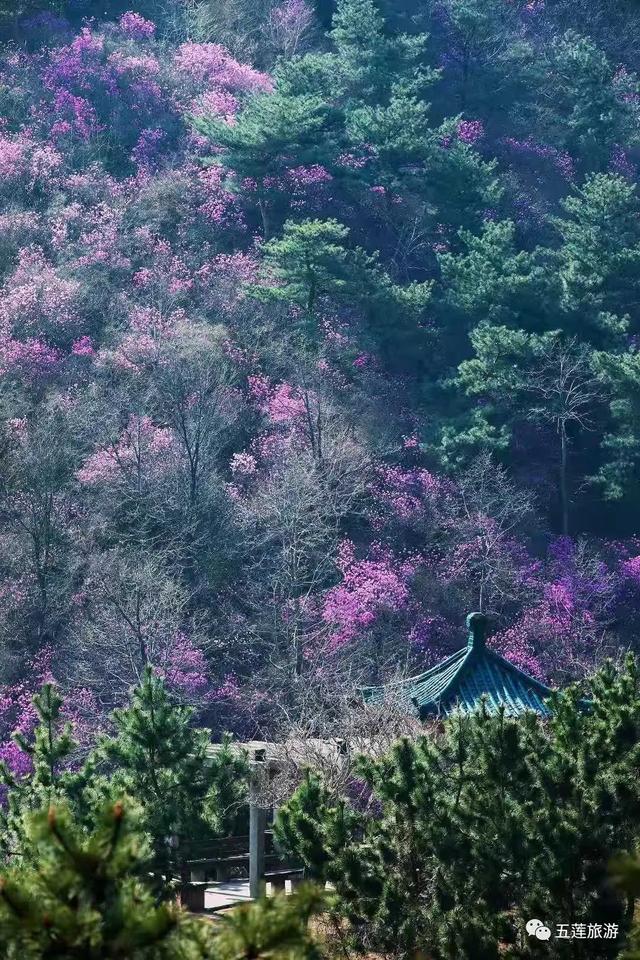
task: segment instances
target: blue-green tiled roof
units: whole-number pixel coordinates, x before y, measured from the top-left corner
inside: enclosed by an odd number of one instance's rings
[[[486,621],[481,615],[471,614],[467,619],[470,632],[467,646],[425,672],[394,684],[364,688],[362,692],[366,702],[375,703],[389,698],[406,703],[422,717],[445,715],[456,709],[470,711],[476,708],[483,697],[490,711],[494,711],[500,706],[504,706],[509,714],[518,714],[528,710],[548,715],[550,711],[545,702],[552,691],[539,681],[527,675],[497,653],[486,648],[484,641]]]

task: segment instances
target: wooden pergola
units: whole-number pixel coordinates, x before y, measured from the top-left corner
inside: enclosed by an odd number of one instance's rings
[[[232,742],[232,749],[247,756],[251,768],[249,806],[249,837],[230,837],[204,844],[196,857],[189,861],[191,882],[185,898],[186,906],[195,911],[203,911],[205,891],[208,886],[225,879],[228,872],[240,868],[245,868],[248,860],[248,896],[240,899],[256,899],[265,893],[267,881],[274,888],[284,889],[287,879],[293,883],[302,878],[303,870],[301,865],[282,861],[272,847],[272,836],[268,830],[269,821],[276,809],[265,788],[283,768],[292,755],[299,751],[301,757],[311,741],[282,743],[254,740],[245,742]],[[313,740],[313,749],[327,756],[339,757],[344,754],[344,742]],[[209,750],[212,755],[223,749],[221,744],[211,744]],[[212,873],[216,875],[216,881],[209,880]]]

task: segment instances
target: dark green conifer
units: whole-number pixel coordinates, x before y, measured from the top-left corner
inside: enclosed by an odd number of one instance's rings
[[[186,876],[185,862],[194,843],[231,830],[236,822],[247,793],[248,769],[245,757],[232,749],[228,740],[219,751],[211,751],[209,730],[192,726],[193,710],[173,702],[162,679],[148,669],[138,687],[134,689],[130,706],[114,711],[115,734],[101,741],[95,755],[97,762],[107,763],[108,774],[102,776],[96,789],[111,796],[128,795],[142,807],[142,823],[151,840],[157,873],[166,878]]]
[[[200,937],[194,923],[174,905],[158,904],[140,877],[149,852],[139,830],[139,813],[126,802],[118,802],[106,809],[96,830],[89,835],[74,825],[67,809],[51,806],[48,811],[33,815],[28,824],[29,840],[36,854],[32,866],[11,868],[0,880],[0,945],[5,960],[153,960],[194,960],[205,955],[205,936]]]
[[[0,809],[0,849],[5,856],[30,858],[32,854],[25,825],[28,814],[49,804],[61,801],[68,803],[75,801],[79,802],[85,777],[91,775],[90,767],[86,767],[81,773],[70,769],[70,760],[76,747],[72,736],[71,725],[61,718],[63,700],[55,686],[47,682],[33,700],[38,719],[32,740],[21,734],[16,734],[15,739],[22,750],[31,758],[32,770],[27,776],[20,778],[13,775],[5,764],[0,763],[0,781],[7,789],[6,807]]]

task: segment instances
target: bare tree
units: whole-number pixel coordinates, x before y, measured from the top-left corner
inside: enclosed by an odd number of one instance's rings
[[[308,401],[304,427],[298,437],[267,470],[255,487],[240,499],[237,506],[243,541],[242,548],[246,558],[245,574],[235,598],[254,637],[256,648],[262,650],[272,680],[283,689],[305,674],[305,651],[319,647],[329,628],[320,615],[318,595],[323,586],[330,584],[334,571],[334,559],[342,521],[357,510],[359,500],[365,493],[369,467],[368,457],[349,430],[342,427],[338,418],[322,407]]]
[[[275,773],[260,785],[267,805],[278,806],[287,800],[299,784],[306,770],[319,771],[329,789],[337,796],[358,794],[365,807],[371,799],[358,775],[357,764],[359,756],[380,757],[387,754],[392,745],[402,736],[418,737],[425,728],[405,702],[394,697],[392,693],[382,702],[374,705],[366,704],[352,675],[332,676],[317,676],[293,710],[284,703],[279,705],[279,716],[268,732],[271,744],[270,751],[276,760]]]
[[[147,666],[152,665],[171,678],[187,643],[189,648],[205,646],[202,635],[191,613],[190,597],[182,584],[173,576],[161,557],[115,549],[92,557],[79,601],[78,622],[74,634],[77,677],[89,688],[96,691],[107,705],[118,703],[132,686],[140,681]]]
[[[566,341],[558,337],[549,345],[544,348],[535,369],[530,374],[528,380],[528,391],[534,405],[530,407],[529,418],[534,421],[551,423],[555,426],[559,441],[559,491],[561,510],[561,527],[564,535],[568,535],[570,526],[570,499],[568,475],[568,467],[571,429],[586,430],[592,429],[594,409],[603,399],[602,387],[595,379],[590,366],[588,350],[574,339]]]
[[[493,460],[489,453],[483,452],[478,455],[467,471],[463,473],[449,495],[438,503],[438,521],[447,539],[446,556],[454,568],[459,563],[460,575],[470,584],[475,594],[474,603],[478,609],[498,612],[505,603],[512,601],[523,588],[514,565],[513,548],[514,541],[533,520],[534,506],[529,494],[518,489],[508,476],[504,468]]]

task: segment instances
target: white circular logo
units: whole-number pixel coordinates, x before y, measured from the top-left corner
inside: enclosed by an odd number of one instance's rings
[[[545,941],[550,939],[551,935],[551,929],[543,925],[536,928],[535,935],[537,939]]]
[[[539,928],[544,926],[541,920],[535,919],[530,919],[526,924],[526,933],[530,936],[534,935]]]

